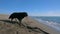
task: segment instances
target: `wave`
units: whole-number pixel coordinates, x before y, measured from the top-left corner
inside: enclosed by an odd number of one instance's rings
[[[41,23],[45,24],[58,30],[59,32],[60,30],[60,23],[55,22],[51,21],[45,21],[41,19],[35,19],[37,20]]]

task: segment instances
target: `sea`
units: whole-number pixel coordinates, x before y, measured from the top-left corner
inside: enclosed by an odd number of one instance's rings
[[[32,16],[32,18],[33,18],[39,21],[39,22],[51,27],[55,28],[56,30],[60,31],[60,16]]]

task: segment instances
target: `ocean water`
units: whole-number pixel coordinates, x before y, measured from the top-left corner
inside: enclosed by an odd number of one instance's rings
[[[60,17],[56,16],[46,17],[48,16],[34,16],[31,18],[33,18],[37,20],[41,22],[39,23],[42,23],[52,27],[59,31],[60,31]]]

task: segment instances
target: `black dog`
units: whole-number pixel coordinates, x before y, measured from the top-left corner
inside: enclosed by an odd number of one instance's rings
[[[17,18],[21,23],[21,20],[25,17],[29,15],[25,12],[16,12],[12,13],[9,17],[10,20],[11,18],[11,22],[14,18]]]

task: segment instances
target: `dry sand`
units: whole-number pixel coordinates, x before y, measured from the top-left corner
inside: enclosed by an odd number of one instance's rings
[[[2,15],[1,13],[0,18],[0,34],[45,34],[45,33],[41,31],[39,32],[32,31],[30,28],[31,33],[30,31],[29,33],[29,29],[25,28],[27,27],[22,27],[18,25],[18,24],[14,22],[14,24],[11,23],[13,22],[10,22],[9,18],[8,20],[9,15]],[[33,27],[37,27],[46,32],[50,34],[60,34],[60,32],[48,26],[38,22],[38,21],[34,19],[29,17],[25,17],[22,21],[22,22],[25,26],[29,25],[27,26]],[[38,29],[37,31],[39,31]]]

